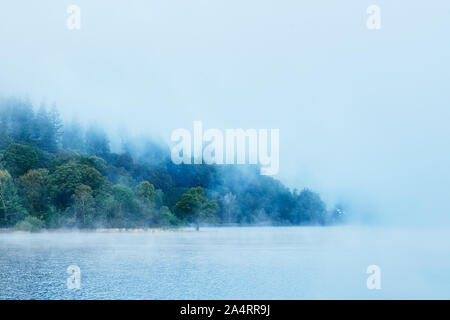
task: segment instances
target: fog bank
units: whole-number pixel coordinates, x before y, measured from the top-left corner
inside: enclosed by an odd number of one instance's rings
[[[377,31],[368,30],[365,25],[367,3],[354,0],[343,3],[324,1],[308,4],[295,1],[179,1],[94,1],[80,0],[76,3],[81,9],[81,30],[68,30],[66,24],[68,3],[45,0],[31,3],[20,0],[0,5],[0,36],[4,50],[0,50],[0,95],[27,97],[35,104],[55,101],[65,119],[77,118],[87,124],[95,122],[107,128],[115,147],[119,146],[121,132],[126,131],[131,137],[150,136],[168,142],[172,131],[179,128],[192,129],[193,120],[201,120],[206,128],[280,128],[280,169],[278,178],[292,188],[309,187],[319,192],[327,203],[347,202],[357,216],[357,220],[393,224],[441,225],[450,222],[448,192],[450,188],[449,109],[450,91],[448,87],[450,46],[448,42],[450,2],[435,0],[416,4],[403,0],[394,3],[382,2],[382,29]]]

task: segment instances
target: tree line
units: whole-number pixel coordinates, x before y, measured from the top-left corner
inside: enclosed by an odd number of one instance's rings
[[[168,147],[149,140],[138,153],[133,146],[133,141],[124,141],[122,153],[111,152],[108,136],[101,128],[92,126],[85,130],[75,121],[64,125],[55,104],[49,108],[43,104],[36,110],[30,102],[22,99],[11,98],[0,101],[0,226],[33,231],[43,228],[148,227],[174,227],[189,224],[211,223],[220,225],[265,223],[278,225],[331,224],[341,219],[342,211],[339,207],[329,211],[320,196],[308,189],[291,191],[275,178],[260,175],[257,166],[209,165],[176,165],[171,162]]]

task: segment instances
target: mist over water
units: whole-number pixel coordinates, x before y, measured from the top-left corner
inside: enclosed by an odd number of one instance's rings
[[[450,239],[447,230],[418,229],[405,231],[400,229],[348,226],[344,227],[263,227],[241,228],[205,228],[199,232],[189,231],[150,233],[98,233],[86,232],[27,234],[0,234],[0,299],[222,299],[411,299],[415,298],[436,299],[450,299]],[[381,268],[381,290],[369,290],[366,285],[367,277],[366,268],[374,263]],[[66,285],[68,265],[78,265],[81,270],[81,289],[68,290]]]

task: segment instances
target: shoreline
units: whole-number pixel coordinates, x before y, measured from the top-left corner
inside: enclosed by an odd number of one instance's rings
[[[86,229],[68,228],[48,229],[44,229],[37,231],[31,231],[17,230],[13,228],[0,228],[0,233],[13,233],[20,234],[43,233],[56,233],[60,232],[87,233],[147,233],[170,232],[178,232],[195,231],[195,229],[183,227],[184,228],[104,228]]]
[[[90,229],[68,228],[63,228],[47,229],[43,228],[35,231],[19,230],[13,227],[9,228],[0,228],[0,234],[8,233],[23,234],[56,233],[64,232],[72,233],[148,233],[171,232],[198,232],[194,226],[181,226],[183,227],[171,228],[161,228],[157,227],[141,228],[98,228]],[[264,224],[248,225],[241,225],[232,224],[228,225],[207,225],[200,228],[200,232],[203,229],[216,228],[256,228],[260,227],[267,228],[289,227],[296,228],[294,227],[319,228],[327,228],[339,226],[350,226],[347,224],[323,225],[268,225]]]

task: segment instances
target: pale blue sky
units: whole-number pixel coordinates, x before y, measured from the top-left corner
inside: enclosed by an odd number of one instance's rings
[[[168,140],[173,129],[182,127],[192,129],[192,120],[202,120],[205,127],[224,128],[280,128],[280,179],[291,187],[313,187],[331,204],[341,198],[348,199],[364,214],[364,209],[374,210],[383,221],[397,222],[407,217],[420,222],[427,216],[433,221],[449,221],[450,159],[449,63],[450,1],[351,1],[266,1],[209,0],[119,1],[80,0],[66,1],[15,1],[0,4],[0,94],[26,96],[39,104],[43,99],[56,102],[65,117],[75,116],[87,122],[96,120],[112,131],[120,125],[137,134],[156,134]],[[71,3],[81,7],[81,31],[71,31],[66,28],[66,9]],[[373,3],[381,7],[381,30],[367,30],[365,9]]]

